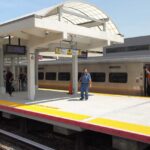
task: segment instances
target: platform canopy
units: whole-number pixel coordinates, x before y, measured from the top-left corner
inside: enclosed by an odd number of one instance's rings
[[[106,14],[96,7],[90,4],[84,2],[76,1],[68,1],[52,7],[44,9],[40,11],[29,14],[25,16],[8,21],[0,25],[0,37],[5,37],[10,35],[14,38],[21,38],[23,42],[27,42],[29,47],[42,48],[51,48],[51,50],[54,50],[54,47],[60,46],[60,41],[62,47],[70,47],[70,41],[77,42],[76,47],[82,49],[92,49],[97,47],[101,47],[107,45],[108,39],[110,42],[117,43],[123,42],[123,38],[115,25],[111,20]]]
[[[32,100],[35,94],[33,85],[35,85],[34,80],[34,76],[35,72],[33,71],[35,66],[34,61],[34,54],[36,50],[41,51],[47,51],[54,52],[56,48],[60,47],[63,48],[79,49],[84,51],[87,50],[91,51],[92,50],[97,50],[99,51],[102,47],[110,45],[112,43],[120,43],[124,42],[123,37],[115,25],[112,21],[109,16],[108,16],[103,12],[95,6],[85,2],[77,1],[68,1],[49,8],[44,9],[40,11],[32,13],[22,17],[11,20],[4,23],[0,24],[0,34],[1,50],[3,44],[8,43],[14,44],[18,44],[18,38],[19,40],[19,44],[27,46],[27,50],[28,56],[27,58],[28,62],[28,76],[29,82],[28,80],[29,85],[28,89],[29,93],[29,98]],[[9,35],[9,39],[7,38]]]

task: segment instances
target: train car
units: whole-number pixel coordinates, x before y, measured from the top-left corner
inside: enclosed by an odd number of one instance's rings
[[[145,71],[145,66],[149,67],[150,61],[150,36],[142,37],[125,39],[125,43],[123,44],[111,46],[104,49],[104,55],[100,57],[97,57],[85,59],[79,59],[79,70],[78,77],[80,78],[83,68],[87,67],[91,74],[93,83],[90,91],[95,92],[109,93],[116,94],[137,95],[144,96],[149,95],[147,89],[148,85],[147,78]],[[71,59],[65,60],[59,60],[48,62],[44,62],[39,64],[39,87],[43,88],[60,89],[67,90],[69,85],[71,81],[72,73]]]
[[[89,60],[85,61],[79,61],[79,70],[78,77],[80,78],[83,68],[88,68],[88,69],[91,74],[93,84],[92,85],[91,91],[94,92],[110,93],[115,94],[139,95],[145,95],[146,93],[145,84],[145,73],[144,69],[143,69],[145,65],[148,65],[147,62],[135,62],[117,61],[117,62],[112,60],[106,61],[103,60],[99,61],[93,60],[93,62],[89,62]],[[41,88],[45,88],[58,89],[67,90],[69,85],[71,81],[72,73],[72,69],[71,62],[69,61],[60,62],[62,61],[56,61],[58,62],[53,62],[42,65],[39,66],[39,87]]]

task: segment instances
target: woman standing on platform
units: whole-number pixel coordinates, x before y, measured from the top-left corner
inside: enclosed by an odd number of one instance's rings
[[[13,93],[14,89],[12,85],[12,83],[14,79],[13,80],[13,75],[11,71],[8,69],[6,75],[6,91],[11,97],[12,95],[12,91]]]

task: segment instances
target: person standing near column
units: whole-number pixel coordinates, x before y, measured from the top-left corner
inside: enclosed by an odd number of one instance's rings
[[[88,100],[88,97],[89,87],[92,87],[92,82],[90,73],[89,73],[87,68],[84,68],[83,73],[79,81],[80,82],[81,82],[80,92],[81,90],[81,96],[80,100],[84,100],[85,97],[85,100]]]
[[[14,79],[13,80],[13,75],[11,71],[8,69],[7,68],[6,79],[6,91],[11,97],[12,95],[12,93],[14,89],[12,85],[12,83]]]

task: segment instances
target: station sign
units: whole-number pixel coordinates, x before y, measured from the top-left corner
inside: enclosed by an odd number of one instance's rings
[[[42,55],[38,55],[37,58],[38,60],[42,60],[43,58],[43,56]]]
[[[79,50],[73,49],[75,50],[71,49],[61,48],[56,48],[55,50],[55,54],[69,55],[73,55],[73,51],[78,51],[78,55],[82,54],[81,53],[81,50]]]
[[[78,57],[81,58],[87,58],[88,56],[88,52],[86,51],[82,51],[78,49],[72,49],[60,48],[56,48],[55,50],[55,54],[56,54],[60,55],[58,54],[65,55],[73,55],[75,51],[76,52],[78,53]]]

